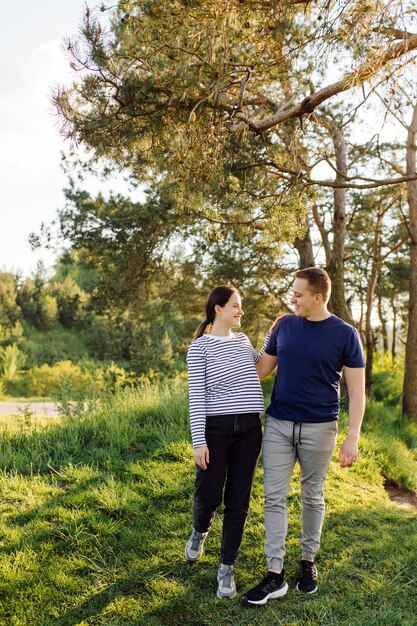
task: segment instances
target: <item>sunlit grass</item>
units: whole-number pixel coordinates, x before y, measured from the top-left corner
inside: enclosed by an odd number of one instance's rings
[[[383,431],[379,450],[370,415],[357,466],[349,469],[339,468],[336,453],[330,467],[326,487],[327,512],[318,564],[320,575],[320,591],[312,597],[301,596],[293,588],[298,564],[301,515],[298,473],[294,474],[288,501],[290,517],[287,547],[286,568],[290,591],[282,601],[270,601],[264,608],[250,609],[239,600],[219,601],[215,595],[221,531],[221,514],[216,517],[201,562],[190,566],[183,558],[184,545],[190,531],[194,473],[188,427],[186,391],[184,381],[160,386],[145,386],[138,392],[126,392],[105,400],[83,418],[62,420],[57,427],[1,433],[0,440],[0,548],[0,624],[6,626],[53,626],[76,625],[131,626],[211,625],[338,626],[364,625],[415,626],[414,594],[417,517],[414,512],[401,509],[390,501],[383,487],[382,469],[395,468],[395,456],[386,457]],[[237,568],[239,596],[265,573],[262,472],[261,464],[256,477],[250,515]],[[345,423],[342,419],[339,444],[344,435]],[[412,480],[403,467],[404,482]]]
[[[18,415],[14,414],[12,415],[0,415],[0,431],[16,432],[22,430],[30,430],[58,424],[62,418],[54,417],[31,416],[26,420],[23,415]]]

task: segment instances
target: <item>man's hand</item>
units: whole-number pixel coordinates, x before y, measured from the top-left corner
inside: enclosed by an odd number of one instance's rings
[[[339,454],[340,466],[345,467],[351,466],[357,460],[358,456],[358,436],[349,434],[345,440],[342,444],[340,448]]]
[[[200,446],[193,449],[194,456],[194,460],[195,464],[201,468],[201,469],[206,470],[209,462],[209,451],[207,446]]]

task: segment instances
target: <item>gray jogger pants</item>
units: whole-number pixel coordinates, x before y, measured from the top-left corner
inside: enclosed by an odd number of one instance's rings
[[[265,497],[265,518],[266,538],[265,549],[268,569],[282,569],[285,552],[285,543],[288,524],[286,502],[292,473],[297,458],[300,463],[302,511],[302,528],[301,545],[303,557],[313,559],[320,546],[320,538],[325,509],[323,489],[327,471],[335,445],[338,426],[336,421],[321,423],[295,423],[291,421],[279,420],[266,415],[263,443],[264,481]]]

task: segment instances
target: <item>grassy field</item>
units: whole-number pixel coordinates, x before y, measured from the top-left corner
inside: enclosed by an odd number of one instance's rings
[[[0,434],[1,536],[0,567],[0,624],[6,626],[54,626],[75,625],[132,626],[210,625],[263,626],[415,626],[417,516],[414,511],[401,508],[390,501],[383,487],[383,472],[410,488],[417,489],[416,429],[401,421],[399,413],[371,402],[359,461],[354,468],[342,470],[333,459],[326,484],[327,513],[318,565],[320,577],[319,593],[307,598],[293,590],[299,556],[300,498],[295,475],[289,499],[290,520],[286,569],[291,591],[281,600],[272,600],[264,607],[247,607],[239,598],[266,571],[263,552],[262,467],[258,470],[252,505],[237,571],[238,597],[231,601],[215,599],[216,581],[222,515],[217,516],[200,563],[186,564],[182,552],[190,531],[194,472],[189,441],[186,397],[184,382],[164,387],[144,387],[141,392],[127,392],[105,402],[92,414],[34,430],[28,428]]]
[[[56,423],[59,421],[59,418],[52,418],[29,415],[17,415],[0,415],[0,432],[6,431],[13,432],[24,431],[28,432],[36,429],[51,425],[51,419]]]

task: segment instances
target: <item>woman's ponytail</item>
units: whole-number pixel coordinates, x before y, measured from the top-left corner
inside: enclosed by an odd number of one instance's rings
[[[211,322],[206,319],[206,320],[201,323],[196,330],[194,334],[194,340],[197,339],[203,335],[206,334],[208,326],[210,326]]]

